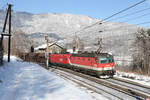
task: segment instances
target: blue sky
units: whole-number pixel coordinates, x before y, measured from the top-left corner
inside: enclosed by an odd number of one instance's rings
[[[6,4],[8,3],[12,3],[14,5],[13,8],[14,11],[23,11],[32,13],[36,14],[45,13],[63,13],[80,14],[85,15],[96,18],[101,19],[103,19],[117,12],[134,4],[142,0],[0,0],[0,8],[6,8]],[[145,2],[119,15],[114,17],[114,18],[117,17],[130,13],[143,9],[150,7],[150,2],[149,0]],[[128,22],[129,23],[138,23],[146,21],[150,21],[150,15],[149,15],[142,18],[132,21]],[[127,18],[116,20],[114,21],[124,21],[134,17],[139,16],[146,13],[150,12],[150,10],[137,14]]]

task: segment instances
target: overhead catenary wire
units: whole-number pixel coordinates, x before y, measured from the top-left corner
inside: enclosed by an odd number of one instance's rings
[[[128,22],[132,20],[134,20],[145,17],[146,16],[150,15],[150,13],[148,13],[135,17],[131,18],[124,21],[122,22]]]
[[[140,13],[147,10],[150,10],[150,8],[147,8],[140,10],[127,14],[113,19],[107,21],[111,21],[121,19],[126,17],[131,16],[135,14]]]
[[[120,17],[114,18],[116,19],[108,20],[109,21],[107,22],[103,22],[103,25],[104,23],[108,23],[110,21],[111,21],[123,18],[134,15],[135,14],[140,13],[144,11],[150,10],[150,8],[146,8],[141,10],[140,10],[127,14]],[[135,17],[122,21],[123,22],[127,22],[139,19],[144,17],[150,15],[150,13],[145,13],[145,14]],[[114,24],[112,25],[117,25],[118,23]],[[110,29],[108,30],[113,30],[114,28]],[[141,23],[141,25],[142,25],[142,24]],[[120,27],[120,26],[119,25],[119,27]],[[115,29],[116,29],[116,28],[115,27]]]
[[[94,26],[98,24],[101,24],[102,22],[107,20],[117,15],[130,9],[148,0],[143,0],[135,4],[124,9],[108,17],[107,17],[100,21],[98,21],[95,23],[91,25],[85,27],[80,30],[75,32],[75,34],[82,31],[86,29]]]
[[[129,24],[131,25],[120,26],[106,30],[104,31],[106,32],[119,29],[123,27],[135,27],[134,24]],[[143,22],[135,24],[135,25],[139,26],[138,25],[150,24],[150,21],[146,21],[148,22]]]
[[[148,13],[135,17],[131,18],[124,21],[122,22],[127,22],[139,19],[144,17],[150,15],[150,13]],[[112,25],[117,25],[119,23],[116,23]],[[113,30],[114,28],[112,28],[108,30]],[[137,25],[143,25],[141,24],[134,24]],[[120,26],[119,25],[119,27],[120,27]],[[116,29],[117,28],[115,28],[115,29]]]
[[[150,13],[146,13],[142,15],[141,15],[131,18],[128,19],[121,22],[127,22],[132,21],[143,18],[144,17],[149,16],[150,14]],[[149,10],[150,8],[145,8],[147,9],[144,9],[131,13],[126,15],[125,17],[127,17],[127,15],[131,16],[129,15],[131,14],[136,14],[136,12],[141,12],[142,11]],[[119,23],[116,23],[112,25],[117,25]],[[114,28],[112,28],[108,30],[113,30]],[[141,24],[134,24],[137,25],[143,25]],[[105,22],[103,23],[107,23],[109,22]],[[124,18],[122,17],[120,17],[120,18]],[[146,24],[147,24],[147,23],[146,22]],[[127,24],[127,26],[128,26],[128,25]],[[129,26],[130,26],[130,25],[129,24]],[[119,25],[119,27],[120,27],[120,26]],[[115,28],[115,29],[116,29],[117,28]],[[118,18],[119,18],[119,17],[118,17]]]
[[[111,18],[114,16],[119,14],[132,8],[148,0],[143,0],[131,6],[120,11],[106,18],[102,20],[101,21],[101,22]]]

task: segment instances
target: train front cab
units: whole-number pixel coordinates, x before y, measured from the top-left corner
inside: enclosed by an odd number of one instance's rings
[[[97,75],[100,76],[108,76],[113,77],[113,76],[115,73],[115,65],[113,56],[110,56],[106,57],[99,57],[98,60],[98,69],[100,70],[97,71]]]

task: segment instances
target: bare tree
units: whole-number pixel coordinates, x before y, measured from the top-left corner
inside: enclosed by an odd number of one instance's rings
[[[137,49],[137,53],[134,54],[133,57],[134,68],[138,69],[139,68],[142,72],[146,74],[150,74],[150,29],[146,30],[142,29],[139,29],[137,32],[136,37],[136,41],[135,41]]]
[[[29,40],[23,31],[19,30],[13,30],[12,32],[12,36],[11,49],[11,53],[12,55],[16,55],[20,52],[29,52],[30,50],[30,48],[32,44],[32,40]],[[7,38],[5,38],[4,41],[4,49],[5,53],[7,53],[8,43]]]

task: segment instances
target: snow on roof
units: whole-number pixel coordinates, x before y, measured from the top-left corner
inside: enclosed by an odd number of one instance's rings
[[[62,79],[55,74],[47,70],[36,64],[25,62],[15,57],[11,57],[11,62],[9,63],[5,62],[3,66],[1,67],[0,68],[0,80],[3,82],[0,82],[0,100],[93,100],[92,97],[85,93],[85,91],[81,91],[81,90],[70,83],[69,83],[63,79]]]
[[[63,41],[64,40],[61,40],[56,42],[50,43],[49,47],[50,46],[56,44],[61,47],[63,47],[63,43],[62,45]],[[33,49],[38,50],[40,49],[43,48],[45,49],[47,45],[48,44],[43,44]]]
[[[39,46],[33,49],[38,50],[41,48],[46,48],[47,44],[44,44]]]

